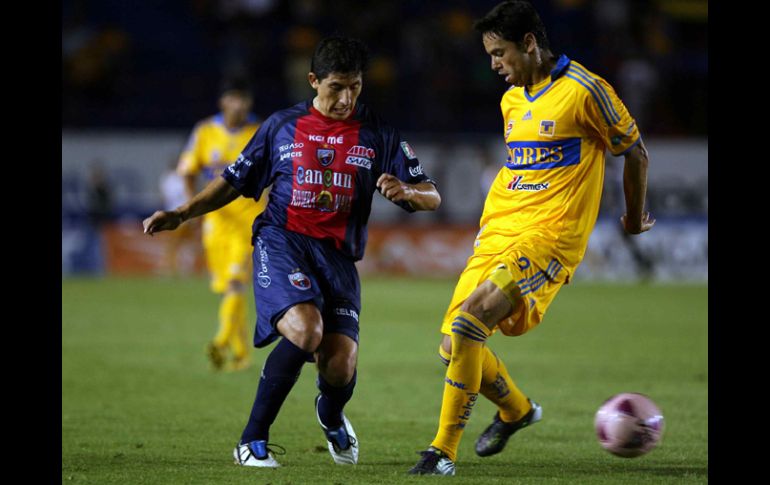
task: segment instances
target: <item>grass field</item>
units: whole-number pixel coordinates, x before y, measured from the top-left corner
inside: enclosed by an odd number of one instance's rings
[[[494,335],[489,345],[505,362],[522,390],[544,407],[543,421],[515,435],[503,453],[483,460],[473,453],[473,442],[495,413],[491,404],[480,398],[460,446],[456,477],[417,477],[405,475],[435,434],[445,368],[437,359],[438,325],[453,288],[454,280],[364,279],[359,377],[355,395],[345,410],[361,440],[360,462],[353,468],[333,464],[312,410],[316,392],[314,367],[307,365],[271,431],[271,441],[286,447],[280,470],[261,470],[232,465],[232,450],[248,417],[261,365],[270,348],[254,352],[255,366],[243,373],[211,373],[202,348],[215,330],[217,298],[209,292],[205,279],[136,279],[62,279],[62,483],[108,484],[344,484],[447,483],[586,484],[708,483],[708,453],[707,286],[573,285],[563,288],[540,327],[518,339]],[[608,396],[623,391],[643,392],[656,400],[667,420],[662,444],[646,456],[633,459],[616,458],[600,448],[593,432],[593,415]]]

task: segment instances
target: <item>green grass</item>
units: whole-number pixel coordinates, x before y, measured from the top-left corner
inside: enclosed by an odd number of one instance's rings
[[[515,435],[503,453],[483,460],[474,454],[472,445],[495,411],[485,399],[478,402],[460,446],[456,477],[416,477],[404,475],[435,435],[445,368],[437,359],[438,326],[452,292],[454,280],[369,279],[363,282],[363,303],[358,386],[345,412],[354,424],[361,443],[360,463],[353,468],[333,465],[314,415],[315,371],[307,365],[271,431],[271,440],[287,448],[280,470],[264,470],[233,466],[231,454],[249,413],[261,365],[270,348],[254,352],[255,366],[243,373],[217,374],[210,372],[202,348],[213,334],[218,302],[203,279],[136,279],[64,279],[62,285],[62,482],[84,484],[328,484],[459,483],[574,484],[707,483],[708,459],[707,286],[573,285],[563,288],[540,327],[521,337],[492,336],[489,346],[504,360],[521,390],[544,406],[544,421]],[[608,396],[626,390],[651,395],[666,416],[666,428],[661,445],[646,456],[633,459],[616,458],[600,448],[593,432],[593,414]]]

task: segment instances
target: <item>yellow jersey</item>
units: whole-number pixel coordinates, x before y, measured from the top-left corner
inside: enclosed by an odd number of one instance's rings
[[[207,183],[220,175],[225,168],[236,160],[259,127],[255,117],[250,115],[243,127],[230,131],[224,123],[223,117],[221,113],[205,119],[197,123],[180,157],[178,171],[179,175],[197,175],[202,173]],[[219,227],[234,223],[239,224],[248,224],[249,231],[254,220],[264,209],[267,203],[267,194],[263,193],[258,202],[240,196],[229,204],[204,216],[207,223]]]
[[[536,85],[524,87],[511,87],[502,97],[501,105],[508,156],[505,166],[498,173],[487,196],[474,249],[477,254],[502,253],[519,243],[534,248],[541,257],[536,263],[552,280],[567,281],[583,257],[598,214],[603,184],[606,149],[618,157],[640,141],[640,135],[635,122],[611,86],[603,79],[562,54],[548,77]]]

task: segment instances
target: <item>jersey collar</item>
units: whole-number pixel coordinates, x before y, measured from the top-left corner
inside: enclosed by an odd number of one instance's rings
[[[532,102],[534,101],[548,90],[558,78],[562,76],[569,66],[571,61],[566,55],[562,54],[558,59],[556,64],[550,72],[550,78],[551,80],[548,84],[533,95],[530,94],[525,85],[524,89],[524,94],[528,101]]]
[[[214,123],[218,124],[225,127],[223,115],[220,111],[219,113],[215,114],[213,119]],[[257,123],[258,119],[255,113],[249,113],[244,124],[252,124]],[[229,131],[236,132],[238,131],[243,127],[238,127]]]

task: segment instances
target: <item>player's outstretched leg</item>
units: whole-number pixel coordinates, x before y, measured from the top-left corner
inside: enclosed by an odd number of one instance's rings
[[[243,431],[239,445],[236,450],[240,457],[246,450],[240,447],[260,442],[266,444],[269,437],[269,430],[286,398],[299,376],[302,366],[312,354],[301,349],[284,337],[278,343],[266,359],[261,375],[255,400],[246,426]],[[263,459],[267,452],[263,453],[262,445],[254,445],[250,448],[257,460]],[[265,466],[256,464],[251,466]]]
[[[452,321],[451,334],[453,353],[445,377],[442,404],[439,422],[439,429],[429,449],[421,453],[423,458],[408,472],[412,474],[429,474],[450,475],[454,474],[454,463],[462,435],[477,399],[481,383],[483,351],[485,342],[492,332],[488,327],[471,313],[460,310]]]
[[[520,419],[514,422],[508,423],[502,420],[498,411],[495,415],[493,421],[478,438],[475,445],[475,450],[478,456],[484,457],[493,455],[502,451],[507,443],[508,439],[516,432],[521,429],[542,420],[542,407],[536,402],[529,400],[531,407],[529,411]]]

